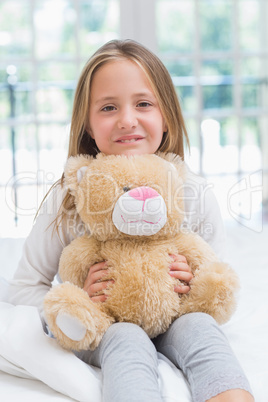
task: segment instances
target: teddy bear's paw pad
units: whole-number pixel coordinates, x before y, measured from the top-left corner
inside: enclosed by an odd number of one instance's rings
[[[84,325],[82,324],[80,320],[66,313],[58,314],[58,315],[56,319],[56,323],[57,325],[64,334],[69,338],[74,341],[80,341],[85,337],[86,333],[86,329]]]

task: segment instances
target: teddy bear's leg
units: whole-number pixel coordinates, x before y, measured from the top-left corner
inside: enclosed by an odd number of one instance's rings
[[[46,319],[50,329],[53,334],[64,348],[75,350],[95,349],[98,345],[103,335],[114,320],[104,312],[99,304],[92,302],[85,291],[75,285],[68,283],[64,283],[51,289],[47,294],[44,300],[44,310]]]
[[[213,262],[201,267],[196,271],[194,279],[192,280],[190,293],[181,297],[181,314],[192,312],[204,312],[213,316],[218,323],[222,324],[228,320],[236,309],[236,293],[239,288],[239,282],[236,274],[231,267],[224,263],[220,262]]]

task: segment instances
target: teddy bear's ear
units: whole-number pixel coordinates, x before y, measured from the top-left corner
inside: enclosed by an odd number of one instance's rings
[[[72,193],[76,191],[79,184],[94,158],[92,156],[84,155],[78,155],[80,156],[70,157],[67,161],[64,171],[64,183],[67,189],[69,189]]]

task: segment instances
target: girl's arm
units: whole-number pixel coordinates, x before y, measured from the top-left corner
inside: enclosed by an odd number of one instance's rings
[[[184,228],[191,231],[199,234],[212,248],[220,260],[224,260],[225,256],[225,249],[226,245],[225,232],[220,210],[219,206],[213,191],[213,186],[208,184],[205,179],[190,172],[184,191],[184,199],[185,215],[186,215]]]
[[[68,241],[63,235],[61,239],[54,228],[54,219],[56,218],[58,207],[61,202],[63,194],[62,190],[57,186],[52,192],[49,198],[44,204],[40,213],[28,237],[25,242],[22,255],[16,272],[10,283],[8,295],[8,302],[16,305],[20,304],[27,305],[36,306],[42,315],[43,309],[43,298],[51,286],[53,280],[58,271],[58,265],[60,256],[63,248]],[[61,227],[59,232],[62,233]]]
[[[212,189],[203,178],[188,171],[188,179],[184,188],[184,197],[185,219],[182,230],[198,233],[212,248],[220,260],[224,260],[225,252],[225,233],[219,207],[215,196]],[[190,291],[190,287],[189,283],[193,277],[191,270],[187,262],[187,259],[182,255],[176,255],[170,269],[170,275],[177,279],[181,280],[185,282],[185,286],[177,286],[174,290],[178,293],[187,293]]]

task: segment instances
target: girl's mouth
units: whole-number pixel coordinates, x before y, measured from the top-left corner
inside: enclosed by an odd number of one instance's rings
[[[133,138],[131,139],[119,140],[116,142],[123,143],[131,143],[136,142],[142,139],[143,138]]]
[[[122,144],[126,143],[126,144],[130,143],[134,143],[139,141],[143,139],[144,137],[142,135],[136,134],[127,134],[122,136],[117,139],[116,140],[117,143],[122,143]]]

